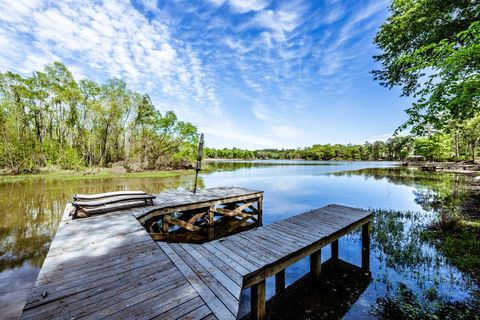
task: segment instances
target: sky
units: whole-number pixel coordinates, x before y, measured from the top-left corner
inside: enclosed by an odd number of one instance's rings
[[[71,70],[76,79],[88,78],[102,83],[113,77],[124,79],[132,90],[148,94],[160,111],[174,110],[180,119],[192,122],[204,133],[207,147],[235,147],[252,149],[305,147],[313,144],[360,143],[388,138],[407,118],[404,111],[409,105],[408,99],[400,97],[400,90],[387,90],[374,81],[370,71],[378,67],[371,56],[380,53],[373,42],[374,35],[387,16],[389,0],[293,0],[285,1],[263,0],[178,0],[92,1],[0,0],[0,72],[11,71],[27,74],[55,61],[61,61]]]

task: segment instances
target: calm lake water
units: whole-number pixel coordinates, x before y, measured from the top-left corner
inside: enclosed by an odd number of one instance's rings
[[[366,318],[377,318],[379,303],[382,299],[396,296],[399,286],[411,291],[426,309],[435,303],[461,301],[472,306],[479,306],[478,288],[474,281],[453,266],[429,244],[420,240],[418,232],[435,218],[443,207],[454,211],[469,194],[463,189],[464,181],[462,176],[440,173],[426,173],[398,167],[394,163],[382,162],[266,161],[213,162],[214,172],[200,175],[200,187],[212,187],[229,185],[264,190],[264,223],[266,224],[333,203],[369,209],[394,209],[404,213],[382,211],[376,215],[372,230],[371,280],[354,298],[352,305],[340,315],[347,319]],[[120,178],[74,181],[40,181],[0,185],[0,254],[0,311],[3,318],[15,318],[19,316],[29,290],[34,282],[58,225],[65,203],[76,193],[96,193],[117,190],[143,190],[153,193],[168,189],[190,189],[192,185],[192,176],[170,178]],[[340,240],[339,258],[356,265],[360,265],[360,234],[354,233]],[[287,285],[308,273],[308,260],[304,259],[286,270]],[[267,297],[274,295],[273,278],[267,281]],[[322,260],[329,259],[329,251],[326,247],[322,253]],[[242,312],[248,312],[248,304],[242,305]],[[248,299],[249,292],[245,289],[244,296]]]

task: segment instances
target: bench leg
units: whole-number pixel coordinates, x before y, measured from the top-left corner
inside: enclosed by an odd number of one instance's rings
[[[260,282],[251,287],[251,315],[252,319],[261,320],[265,319],[266,310],[265,307],[265,280],[264,280]]]

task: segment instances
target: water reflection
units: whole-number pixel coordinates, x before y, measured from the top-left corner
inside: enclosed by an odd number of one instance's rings
[[[340,260],[333,262],[330,260],[322,265],[322,278],[318,284],[313,284],[309,275],[304,276],[289,287],[287,291],[283,294],[276,296],[269,301],[267,307],[267,319],[339,319],[345,316],[351,307],[359,298],[364,292],[370,284],[372,280],[370,273],[364,271],[358,267]]]
[[[371,266],[372,276],[371,281],[355,295],[348,308],[336,314],[333,318],[376,318],[383,315],[376,309],[385,299],[398,296],[399,289],[404,285],[424,305],[432,304],[428,297],[437,296],[436,301],[466,301],[477,304],[475,293],[477,286],[470,278],[451,265],[430,245],[423,242],[419,234],[424,225],[436,217],[442,209],[456,210],[469,195],[463,187],[465,181],[461,175],[422,172],[405,168],[392,167],[394,163],[344,162],[308,162],[288,162],[262,161],[254,162],[215,163],[213,172],[200,175],[201,187],[212,187],[229,185],[264,190],[264,220],[265,224],[332,203],[336,203],[369,209],[395,209],[378,211],[374,220],[372,234]],[[32,286],[57,227],[65,204],[74,193],[96,193],[120,190],[143,190],[153,194],[171,188],[189,189],[193,186],[191,177],[169,178],[125,178],[73,181],[37,181],[0,185],[0,308],[3,317],[17,317],[22,308],[28,289]],[[340,259],[360,266],[361,249],[360,234],[354,233],[340,239]],[[286,270],[286,283],[291,284],[308,272],[309,260],[302,260]],[[272,297],[274,293],[273,279],[267,279],[267,296]],[[321,256],[325,262],[329,257],[329,248]]]
[[[0,310],[5,318],[18,318],[25,301],[27,292],[33,284],[46,255],[52,239],[56,232],[65,206],[75,193],[100,193],[109,191],[132,190],[144,190],[148,192],[157,193],[165,189],[180,188],[191,188],[192,180],[189,176],[163,179],[151,178],[134,178],[70,181],[31,181],[24,183],[4,184],[0,185],[0,250]]]
[[[292,167],[264,165],[257,169],[251,167],[247,170],[236,164],[235,171],[217,172],[205,177],[205,183],[210,186],[220,185],[223,179],[227,179],[237,185],[265,190],[265,220],[267,224],[295,214],[331,203],[338,203],[370,209],[383,208],[396,210],[377,210],[372,227],[372,256],[371,267],[373,281],[359,297],[343,317],[352,319],[385,317],[379,310],[380,302],[397,296],[400,288],[405,287],[416,297],[423,311],[431,304],[443,305],[447,302],[467,303],[478,307],[477,285],[470,277],[448,263],[444,257],[429,244],[423,241],[421,233],[425,226],[434,220],[442,210],[456,210],[469,196],[469,192],[464,188],[465,178],[461,175],[438,173],[430,173],[399,167],[386,168],[382,166],[367,168],[360,168],[363,164],[349,164],[332,173],[330,166]],[[340,240],[340,258],[359,266],[361,249],[360,234],[354,233]],[[309,269],[308,259],[304,259],[286,270],[287,283],[292,283],[303,276]],[[267,296],[271,298],[274,294],[273,279],[268,279],[267,284]],[[324,261],[329,258],[329,247],[322,254]],[[244,297],[248,302],[248,292],[244,292]],[[306,303],[303,307],[308,311],[309,307]],[[348,167],[354,165],[354,169]]]
[[[434,173],[399,167],[392,168],[371,168],[352,171],[345,171],[333,173],[334,176],[362,176],[368,179],[382,180],[392,184],[416,187],[413,191],[415,202],[421,206],[424,211],[435,211],[439,212],[444,210],[457,211],[470,195],[470,192],[464,188],[467,177],[461,175],[450,173]]]

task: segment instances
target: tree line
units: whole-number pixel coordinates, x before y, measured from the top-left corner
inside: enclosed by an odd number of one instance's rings
[[[393,161],[416,160],[445,161],[471,161],[477,154],[475,149],[479,149],[473,137],[480,137],[480,121],[476,122],[474,128],[457,137],[447,134],[437,134],[427,137],[401,136],[395,136],[385,141],[366,142],[362,144],[316,144],[310,147],[293,149],[273,149],[247,150],[236,148],[226,148],[220,149],[206,148],[205,153],[208,158],[219,159],[280,159],[325,160],[366,161],[375,161],[384,160]]]
[[[258,159],[301,159],[324,160],[404,160],[414,156],[431,160],[476,161],[480,141],[480,1],[464,0],[392,0],[390,6],[390,14],[380,28],[374,40],[381,53],[373,58],[379,63],[379,69],[372,71],[374,79],[387,88],[399,87],[402,91],[402,95],[412,97],[415,102],[405,110],[410,118],[396,130],[394,137],[384,142],[378,141],[361,145],[314,145],[308,148],[296,149],[271,150],[209,149],[206,154],[213,158]],[[396,134],[407,129],[411,135],[404,137]]]
[[[406,109],[409,119],[397,129],[397,133],[406,129],[415,135],[425,137],[421,142],[425,144],[427,149],[435,146],[439,153],[433,158],[459,160],[465,157],[475,161],[477,148],[480,138],[480,1],[464,0],[392,0],[390,7],[390,14],[379,30],[374,40],[381,53],[373,58],[379,63],[379,69],[372,71],[375,80],[387,88],[400,87],[403,95],[413,97],[414,103]]]
[[[0,168],[15,173],[33,172],[42,167],[53,165],[65,169],[76,169],[86,166],[107,166],[119,162],[132,169],[157,169],[180,166],[194,155],[197,141],[197,128],[190,123],[179,120],[173,111],[162,113],[156,109],[148,95],[129,90],[124,80],[111,79],[102,84],[86,79],[76,81],[69,70],[62,63],[56,62],[46,66],[43,70],[24,76],[11,72],[0,73]]]

